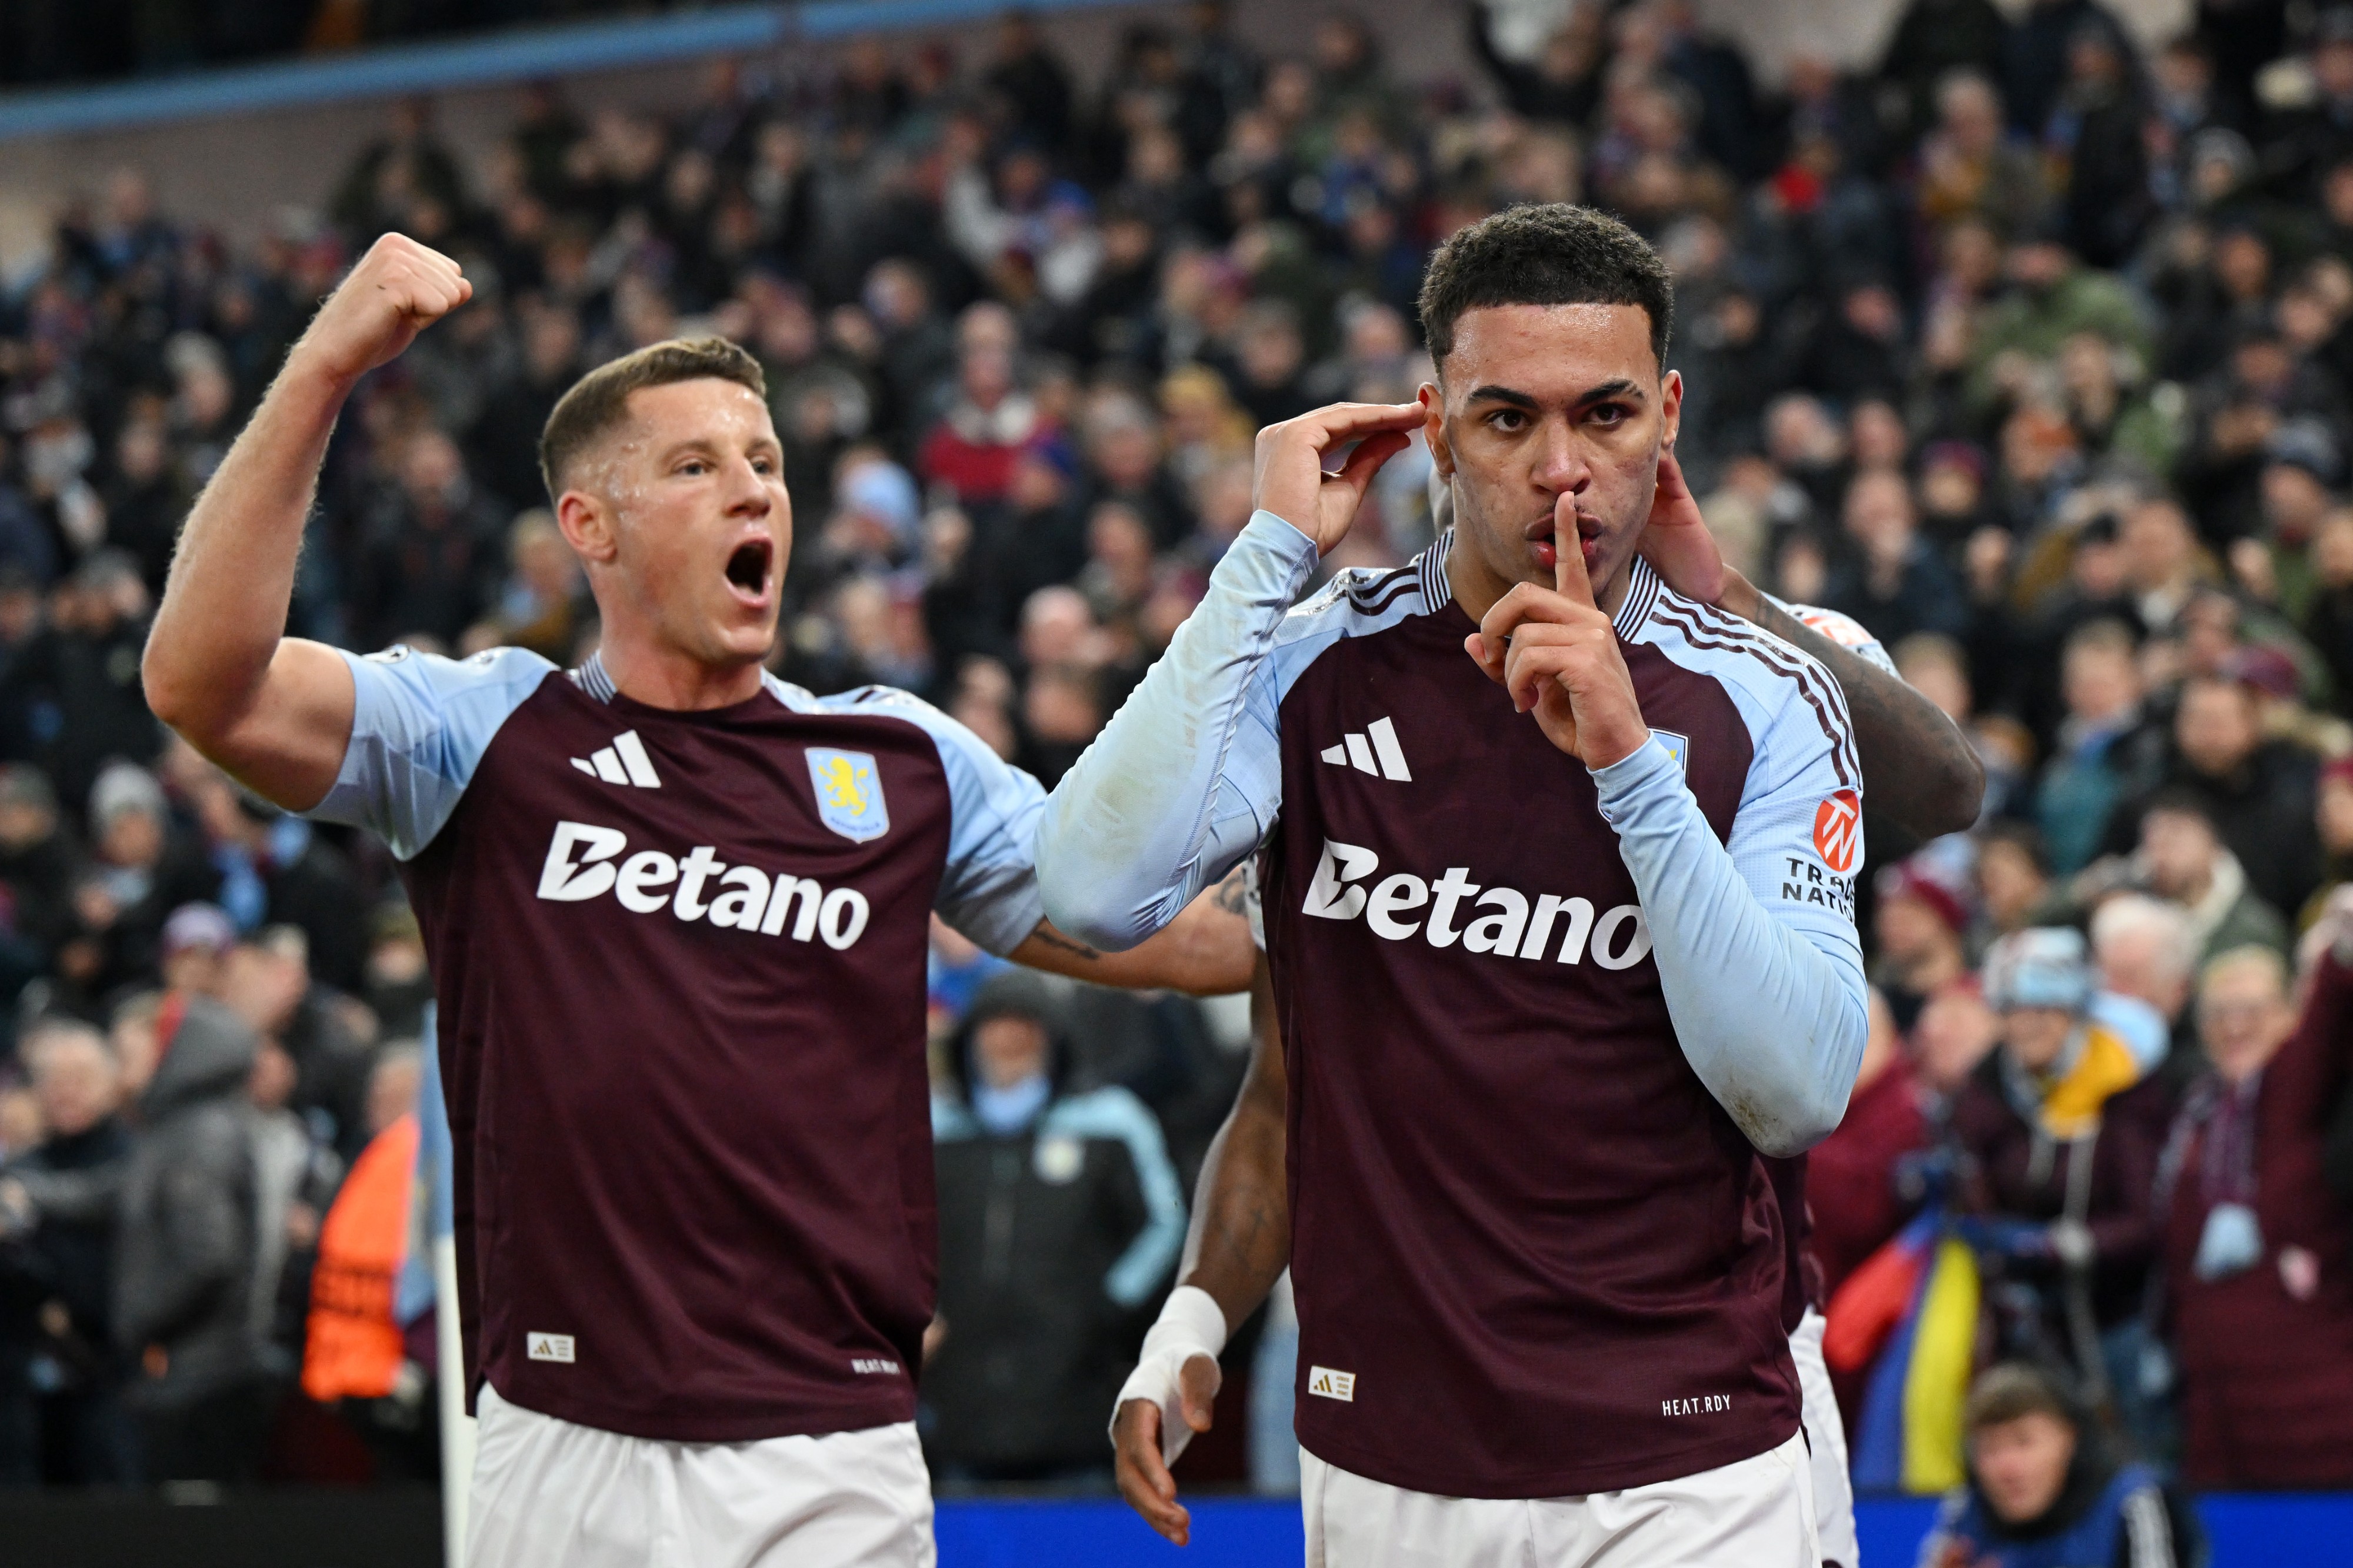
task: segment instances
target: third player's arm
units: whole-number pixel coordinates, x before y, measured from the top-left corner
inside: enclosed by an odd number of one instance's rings
[[[1239,1325],[1261,1305],[1290,1261],[1291,1239],[1287,1181],[1287,1075],[1266,963],[1261,954],[1250,984],[1252,1039],[1250,1065],[1236,1102],[1205,1158],[1176,1282],[1204,1289],[1216,1299],[1229,1325]]]
[[[1287,1077],[1269,976],[1261,955],[1251,982],[1252,1057],[1237,1101],[1204,1159],[1176,1284],[1205,1291],[1214,1300],[1229,1329],[1242,1322],[1262,1304],[1291,1259],[1287,1177]],[[1155,1530],[1182,1544],[1190,1525],[1162,1454],[1162,1405],[1148,1397],[1123,1400],[1113,1423],[1116,1478],[1123,1496]],[[1184,1418],[1194,1431],[1207,1430],[1220,1378],[1215,1359],[1204,1354],[1188,1358],[1177,1371]]]
[[[1735,572],[1715,605],[1796,646],[1822,663],[1845,693],[1873,810],[1922,840],[1968,829],[1978,819],[1986,782],[1982,764],[1957,725],[1934,703],[1898,677],[1807,626]]]
[[[1009,956],[1017,963],[1083,981],[1129,989],[1168,989],[1197,996],[1229,995],[1250,988],[1256,951],[1242,907],[1242,873],[1238,867],[1219,884],[1193,900],[1171,924],[1126,952],[1103,952],[1082,942],[1043,921]]]
[[[467,300],[471,289],[450,260],[397,235],[379,240],[324,305],[199,498],[183,531],[142,667],[146,694],[154,714],[258,792],[289,809],[309,809],[335,784],[352,731],[355,700],[353,677],[341,657],[322,645],[283,636],[297,559],[321,464],[341,406],[363,374],[396,355],[423,327]]]
[[[1641,542],[1642,552],[1674,591],[1747,620],[1814,657],[1838,682],[1845,695],[1874,812],[1922,840],[1968,828],[1978,819],[1984,786],[1983,767],[1959,729],[1926,698],[1902,681],[1874,647],[1871,658],[1816,631],[1725,563],[1672,452],[1662,455],[1652,510]]]

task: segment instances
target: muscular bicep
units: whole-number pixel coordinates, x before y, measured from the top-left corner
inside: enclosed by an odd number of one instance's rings
[[[335,784],[351,739],[355,705],[355,682],[343,658],[326,645],[290,637],[280,641],[254,700],[241,715],[192,744],[257,794],[290,811],[308,811],[322,802]]]

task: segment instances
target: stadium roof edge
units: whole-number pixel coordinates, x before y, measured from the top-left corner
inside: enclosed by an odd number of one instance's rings
[[[376,47],[349,53],[69,88],[0,94],[0,141],[77,133],[353,99],[435,91],[664,63],[778,47],[794,39],[824,40],[857,33],[955,24],[984,18],[1017,8],[999,0],[815,0],[802,5],[734,5],[653,17],[626,18],[507,31],[474,37]],[[1121,0],[1027,0],[1018,8],[1037,11],[1086,8]]]

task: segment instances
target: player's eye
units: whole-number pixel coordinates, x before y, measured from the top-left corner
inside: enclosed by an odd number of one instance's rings
[[[692,477],[700,477],[711,471],[711,465],[702,458],[690,458],[679,465],[677,471],[682,475]]]
[[[1504,407],[1488,416],[1487,422],[1490,426],[1500,433],[1508,434],[1517,433],[1525,428],[1528,423],[1528,416],[1523,410]]]
[[[1622,424],[1631,412],[1620,404],[1601,404],[1589,410],[1588,416],[1588,420],[1606,428]]]

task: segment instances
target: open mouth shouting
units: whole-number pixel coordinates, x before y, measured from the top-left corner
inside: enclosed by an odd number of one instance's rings
[[[770,600],[776,553],[774,540],[765,536],[745,539],[730,554],[725,564],[724,575],[738,602],[748,607],[765,608]]]

